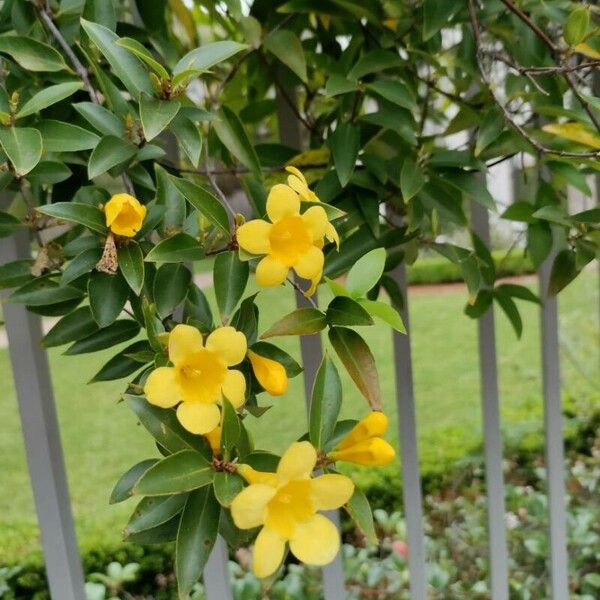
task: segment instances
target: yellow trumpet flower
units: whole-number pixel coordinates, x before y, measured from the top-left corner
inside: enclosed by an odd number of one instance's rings
[[[288,378],[286,370],[282,364],[272,359],[260,355],[252,351],[248,351],[248,356],[257,380],[264,389],[272,396],[278,396],[282,395],[287,391],[288,385]]]
[[[242,530],[262,526],[255,543],[253,554],[253,570],[257,577],[264,578],[274,573],[282,562],[287,542],[292,553],[302,562],[312,565],[324,565],[332,561],[339,550],[340,536],[335,524],[317,511],[336,509],[346,503],[353,494],[354,485],[348,477],[337,474],[327,474],[311,478],[317,459],[316,450],[308,441],[293,443],[282,457],[275,473],[262,473],[244,465],[237,470],[250,484],[237,495],[231,505],[231,512],[235,525]]]
[[[140,203],[137,199],[126,193],[121,193],[112,196],[104,207],[105,216],[107,225],[113,234],[125,237],[132,237],[136,235],[141,228],[147,212],[146,207]]]
[[[336,461],[345,461],[368,466],[381,466],[390,462],[395,457],[395,452],[392,446],[382,438],[388,426],[388,418],[381,412],[375,411],[366,416],[359,422],[333,451],[329,453],[328,457]]]
[[[172,407],[178,404],[177,417],[184,428],[195,434],[207,434],[216,428],[220,421],[220,412],[218,406],[225,396],[236,409],[244,403],[246,390],[246,381],[241,371],[229,368],[238,364],[243,360],[247,350],[247,343],[245,335],[229,326],[218,328],[209,335],[204,346],[200,331],[191,326],[179,324],[169,333],[168,344],[169,360],[173,363],[173,367],[159,367],[150,373],[144,387],[146,398],[151,404],[164,408]]]

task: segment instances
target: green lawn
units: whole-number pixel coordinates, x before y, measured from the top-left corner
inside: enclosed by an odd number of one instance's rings
[[[81,549],[117,542],[133,503],[108,506],[108,495],[117,477],[133,463],[155,453],[152,441],[125,406],[117,402],[124,383],[85,385],[99,365],[100,356],[63,357],[60,350],[52,350],[50,358],[70,489]],[[476,323],[462,314],[466,294],[457,290],[426,294],[417,291],[410,295],[412,338],[420,453],[424,472],[460,456],[481,442]],[[38,535],[7,351],[0,349],[0,452],[2,459],[0,477],[0,563],[15,562],[28,553],[39,551]],[[518,341],[504,316],[497,313],[501,401],[505,436],[517,436],[539,430],[542,412],[540,374],[538,312],[535,306],[521,302],[525,329],[522,341]],[[594,271],[579,278],[562,294],[560,302],[563,389],[565,397],[587,404],[599,400],[600,365],[598,335],[598,277]],[[301,378],[295,378],[286,397],[274,400],[274,407],[259,420],[249,417],[258,446],[278,450],[305,430]],[[387,411],[395,417],[395,386],[390,334],[386,328],[377,326],[363,331],[377,358]],[[261,330],[292,307],[292,296],[277,290],[260,293],[260,304],[266,308]],[[346,376],[344,416],[357,416],[367,411],[366,405]],[[298,340],[284,340],[280,345],[298,357]],[[395,430],[389,436],[396,441]]]

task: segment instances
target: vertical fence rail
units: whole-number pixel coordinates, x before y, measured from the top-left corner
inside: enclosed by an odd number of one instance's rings
[[[487,503],[488,536],[491,598],[495,600],[508,600],[509,595],[508,580],[508,558],[505,519],[505,493],[502,466],[502,442],[500,424],[495,322],[493,305],[478,321],[478,341],[481,387]],[[490,238],[488,211],[481,204],[473,203],[471,209],[472,228],[477,235],[489,248]]]
[[[406,522],[411,600],[427,600],[427,585],[424,543],[422,493],[419,465],[411,351],[406,269],[405,265],[401,264],[391,273],[403,294],[404,304],[401,314],[407,331],[406,336],[394,331],[393,336],[397,402],[398,423],[401,457],[403,502]]]
[[[54,400],[46,352],[42,348],[41,318],[20,305],[3,304],[5,325],[9,342],[9,348],[30,476],[41,535],[47,575],[51,597],[56,600],[81,600],[85,597],[83,574],[76,539]],[[25,232],[0,240],[0,264],[31,256],[29,237]]]
[[[207,600],[232,600],[233,596],[232,594],[229,570],[228,551],[226,543],[222,537],[218,536],[203,573],[204,592]]]
[[[297,96],[294,89],[287,89],[285,98],[279,90],[277,94],[277,112],[279,128],[279,135],[281,143],[299,150],[302,146],[298,119],[289,103],[293,102],[297,104]],[[313,384],[323,353],[320,334],[309,336],[303,336],[300,341],[302,358],[304,369],[303,373],[306,405],[309,409]],[[346,596],[342,558],[340,551],[334,561],[322,569],[323,579],[324,600],[343,600]],[[300,292],[296,291],[296,303],[299,308],[311,305]],[[340,531],[340,525],[339,514],[334,510],[326,514],[336,525]],[[318,303],[316,293],[313,299]]]

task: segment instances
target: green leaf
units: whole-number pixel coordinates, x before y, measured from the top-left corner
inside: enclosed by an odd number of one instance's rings
[[[329,331],[329,338],[335,350],[358,389],[367,400],[372,410],[381,410],[381,395],[378,376],[374,358],[368,346],[361,336],[352,329],[340,327],[332,327]]]
[[[275,323],[265,332],[260,336],[262,340],[271,337],[289,335],[308,335],[316,333],[324,329],[327,325],[327,319],[324,313],[315,308],[300,308],[290,313]]]
[[[236,252],[231,251],[218,254],[215,260],[213,274],[215,294],[222,322],[227,322],[231,314],[242,297],[246,287],[249,275],[249,267],[247,262],[240,261]]]
[[[79,299],[84,295],[78,288],[67,286],[60,286],[54,281],[47,278],[38,278],[18,288],[9,298],[10,302],[32,306],[43,306],[65,302],[69,300]]]
[[[371,91],[396,105],[407,109],[411,111],[417,109],[417,104],[413,94],[407,86],[402,81],[394,80],[382,79],[369,84],[365,87]]]
[[[278,347],[268,342],[260,341],[251,345],[249,349],[259,355],[276,361],[283,365],[289,378],[295,377],[303,371],[302,367],[288,354]]]
[[[169,263],[161,266],[156,273],[153,286],[154,290],[154,300],[156,304],[156,310],[161,318],[167,317],[186,297],[192,278],[189,269],[184,265],[180,263]]]
[[[213,483],[214,493],[217,500],[222,506],[228,508],[233,500],[242,490],[244,486],[243,480],[238,474],[222,471],[215,474]]]
[[[325,88],[325,95],[330,96],[334,96],[357,91],[359,88],[356,82],[348,80],[344,76],[336,74],[332,74],[327,81]]]
[[[179,599],[185,600],[193,587],[199,579],[211,553],[217,536],[220,512],[221,508],[215,497],[211,486],[206,486],[190,494],[182,515],[177,535],[176,548],[175,568],[178,585]]]
[[[158,74],[160,78],[166,81],[170,78],[168,72],[152,55],[148,49],[135,39],[127,37],[124,37],[117,40],[117,45],[126,49],[148,65]]]
[[[102,138],[90,155],[88,166],[88,178],[92,179],[117,166],[124,164],[133,158],[137,152],[137,147],[125,140],[112,135],[107,135]]]
[[[176,495],[163,497],[146,497],[139,502],[123,532],[124,537],[127,538],[131,535],[143,531],[154,528],[167,522],[177,515],[182,512],[188,497],[185,493]]]
[[[366,326],[373,325],[373,320],[367,311],[356,301],[351,298],[344,296],[336,296],[330,303],[326,312],[327,318],[330,325],[349,326]]]
[[[88,292],[90,305],[93,317],[101,328],[111,325],[118,317],[122,311],[129,295],[129,288],[125,280],[120,274],[112,275],[94,270],[90,276],[88,284]]]
[[[154,496],[186,492],[211,484],[214,474],[214,470],[204,456],[194,450],[181,450],[162,459],[145,472],[137,482],[134,488],[134,494]]]
[[[52,47],[29,37],[9,35],[2,35],[0,38],[0,53],[8,54],[16,62],[27,71],[42,72],[53,72],[68,69],[61,54]]]
[[[178,233],[158,243],[147,255],[145,259],[148,262],[175,263],[191,261],[197,261],[205,258],[204,250],[196,238],[184,233]]]
[[[531,203],[526,201],[517,201],[510,205],[501,215],[502,219],[510,220],[519,222],[534,223],[535,221],[532,215],[536,210],[535,206]]]
[[[439,177],[440,181],[449,183],[455,187],[475,201],[492,211],[496,211],[496,206],[495,201],[488,190],[484,179],[477,174],[470,173],[459,171],[446,173],[444,177]]]
[[[570,13],[565,24],[563,34],[565,41],[571,46],[575,46],[583,41],[586,35],[590,19],[590,6],[579,6]]]
[[[139,324],[135,321],[130,319],[124,319],[116,321],[110,325],[94,332],[88,336],[78,340],[66,350],[65,355],[74,355],[88,353],[112,347],[118,344],[126,341],[138,335],[140,328]]]
[[[497,140],[504,127],[504,120],[502,115],[496,110],[492,109],[485,116],[479,128],[477,139],[474,151],[474,155],[477,157],[493,142]]]
[[[533,265],[537,269],[549,254],[552,248],[553,241],[552,236],[552,232],[548,223],[531,223],[528,228],[528,236],[527,249]]]
[[[423,186],[425,182],[424,174],[420,166],[408,157],[404,162],[402,167],[400,179],[400,187],[404,201],[407,202],[419,192]]]
[[[235,113],[223,105],[217,114],[217,118],[213,123],[214,130],[222,143],[232,155],[236,157],[242,164],[251,170],[256,177],[260,179],[262,177],[259,160],[254,149],[241,122]]]
[[[554,296],[568,285],[572,280],[576,278],[579,273],[579,269],[577,267],[576,256],[575,252],[569,249],[564,249],[559,252],[554,259],[551,271],[548,292],[549,296]]]
[[[24,224],[16,217],[11,214],[1,211],[0,212],[0,237],[6,237],[13,234],[16,231],[24,227]]]
[[[375,301],[364,299],[360,299],[359,302],[362,307],[372,316],[380,319],[392,327],[392,328],[401,333],[407,333],[401,316],[395,308],[382,301]]]
[[[423,7],[423,41],[427,41],[445,26],[454,14],[459,11],[462,3],[452,0],[438,1],[440,0],[424,0]]]
[[[0,265],[0,289],[6,289],[23,285],[34,278],[31,273],[31,268],[33,265],[33,260],[29,259],[23,259],[21,260],[15,261]]]
[[[537,210],[533,213],[532,217],[536,219],[541,219],[564,226],[571,226],[571,222],[565,209],[559,205],[546,205]]]
[[[111,504],[119,503],[128,499],[133,495],[133,489],[135,485],[140,478],[147,470],[158,462],[158,459],[152,458],[139,462],[122,475],[115,485],[111,494],[109,502]]]
[[[270,52],[300,78],[303,82],[307,82],[307,69],[305,56],[301,41],[295,33],[286,29],[278,29],[271,32],[265,39],[263,43],[264,48]]]
[[[204,438],[190,433],[181,426],[173,409],[164,409],[151,405],[141,396],[126,395],[123,396],[142,424],[160,445],[172,453],[192,449],[202,454],[208,463],[212,458],[212,452]]]
[[[600,223],[600,208],[595,208],[587,210],[574,214],[570,218],[579,223]]]
[[[184,321],[189,319],[193,320],[198,328],[205,332],[211,331],[214,327],[213,322],[213,318],[209,303],[201,289],[193,283],[189,288],[184,307]]]
[[[181,106],[179,102],[160,100],[142,93],[139,100],[140,118],[143,127],[145,139],[149,141],[156,137],[165,129],[178,113]]]
[[[193,166],[198,167],[201,155],[202,145],[202,137],[196,124],[188,118],[182,115],[178,115],[172,122],[170,128]]]
[[[72,174],[72,172],[68,166],[63,162],[51,160],[43,160],[37,164],[35,168],[27,174],[28,181],[34,184],[45,186],[53,185],[69,179]]]
[[[92,316],[89,306],[83,306],[64,316],[56,323],[44,337],[42,341],[42,345],[47,348],[58,346],[84,338],[98,330],[98,326]]]
[[[72,105],[82,117],[88,121],[91,125],[101,133],[105,135],[112,135],[118,137],[124,136],[124,125],[120,119],[114,114],[105,108],[90,102],[80,102]]]
[[[502,284],[498,286],[497,285],[496,290],[513,297],[517,298],[534,303],[541,304],[540,300],[530,289],[526,287],[521,285],[511,284]]]
[[[495,289],[494,292],[494,297],[508,318],[515,331],[517,338],[521,337],[523,327],[522,320],[517,307],[513,299],[502,290]]]
[[[81,25],[92,41],[105,57],[116,77],[122,81],[126,88],[134,98],[138,99],[142,91],[152,95],[153,91],[147,72],[143,69],[138,60],[123,48],[117,45],[119,39],[117,35],[102,25],[81,19]]]
[[[312,396],[309,413],[309,439],[315,448],[322,449],[333,434],[341,407],[342,399],[342,386],[338,371],[331,359],[325,354],[316,375],[312,392]]]
[[[74,202],[60,202],[43,206],[36,208],[36,210],[41,213],[59,220],[75,222],[101,234],[105,234],[107,230],[105,223],[105,215],[100,209],[92,205]]]
[[[233,449],[237,445],[241,435],[241,424],[235,409],[227,398],[224,398],[222,406],[223,413],[222,418],[221,449],[222,449],[225,460],[229,460]]]
[[[378,540],[374,524],[372,512],[369,502],[364,493],[357,487],[355,487],[354,493],[345,507],[350,516],[355,523],[365,536],[369,544],[377,544]]]
[[[373,73],[382,71],[391,68],[396,68],[403,65],[403,61],[397,52],[383,49],[377,49],[369,52],[360,57],[347,76],[352,79],[360,79],[365,76]]]
[[[214,195],[202,187],[187,180],[175,177],[171,177],[173,182],[189,203],[212,223],[224,231],[229,237],[230,236],[228,215],[224,207]]]
[[[356,162],[360,149],[360,129],[356,126],[346,123],[342,123],[337,126],[335,131],[329,135],[328,140],[329,147],[332,153],[334,165],[341,185],[344,188],[349,181],[354,171]]]
[[[92,378],[89,383],[118,380],[127,377],[140,369],[154,358],[154,353],[147,341],[141,340],[130,345],[107,361]],[[139,359],[143,353],[149,354],[147,361],[143,362]]]
[[[14,167],[15,171],[18,176],[23,176],[30,172],[40,161],[42,153],[42,137],[39,131],[33,128],[0,127],[0,145]]]
[[[206,44],[189,52],[178,62],[173,70],[173,74],[177,75],[187,70],[205,71],[217,64],[224,61],[248,47],[247,45],[228,40],[226,41],[220,41]]]
[[[143,287],[145,271],[144,264],[144,259],[142,251],[138,243],[130,239],[127,243],[119,247],[117,252],[119,268],[126,281],[135,294],[139,296]]]
[[[377,248],[365,254],[357,261],[354,264],[347,275],[345,287],[350,293],[355,298],[363,296],[376,285],[381,278],[385,267],[386,255],[386,250],[383,248]]]
[[[83,87],[83,82],[69,82],[53,85],[43,89],[32,96],[20,109],[16,115],[17,119],[34,114],[70,96]]]

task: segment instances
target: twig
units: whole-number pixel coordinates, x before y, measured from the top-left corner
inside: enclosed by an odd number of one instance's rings
[[[190,173],[207,176],[209,170],[212,175],[231,175],[236,176],[253,172],[245,166],[239,166],[219,169],[193,168],[179,167],[169,163],[159,162],[165,169],[175,171],[179,173]],[[322,163],[308,163],[297,166],[304,171],[328,168],[328,163],[324,162]],[[287,165],[281,165],[277,166],[261,166],[261,170],[265,172],[284,172]]]
[[[540,27],[525,13],[521,9],[514,5],[511,0],[501,0],[504,5],[529,27],[548,48],[550,49],[553,54],[557,52],[558,48]],[[469,5],[473,3],[469,0]]]
[[[214,176],[210,166],[210,160],[208,140],[208,136],[207,135],[205,144],[206,150],[205,157],[205,167],[206,171],[205,173],[208,178],[211,185],[221,200],[226,209],[230,212],[231,216],[235,219],[235,212],[231,206],[226,196],[218,184]]]

